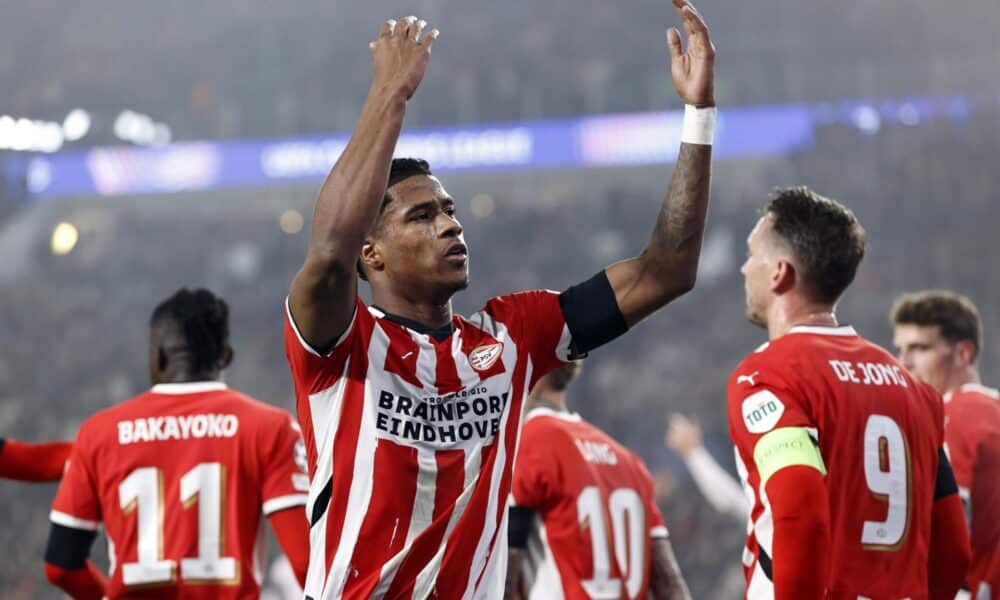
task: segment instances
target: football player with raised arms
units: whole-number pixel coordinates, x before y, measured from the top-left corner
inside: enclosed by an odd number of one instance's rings
[[[748,356],[734,371],[727,388],[730,431],[735,446],[738,470],[754,497],[744,558],[748,599],[915,600],[955,598],[969,560],[969,542],[955,480],[944,450],[943,405],[939,393],[914,377],[886,351],[861,337],[851,326],[840,325],[834,312],[838,299],[852,281],[865,252],[865,233],[851,210],[802,186],[775,190],[748,239],[748,257],[743,266],[748,320],[766,329],[770,341]]]
[[[264,557],[262,519],[265,515],[302,583],[308,562],[308,523],[304,509],[308,484],[300,430],[290,414],[225,386],[221,373],[232,362],[227,303],[207,290],[182,289],[155,308],[150,323],[149,356],[150,391],[93,415],[82,424],[51,511],[51,531],[45,557],[47,575],[52,582],[76,599],[155,598],[233,599],[258,597]],[[87,558],[101,522],[109,539],[110,578],[99,572]]]
[[[415,17],[386,21],[372,44],[374,79],[351,138],[321,189],[314,210],[310,240],[304,263],[293,279],[287,301],[286,344],[309,461],[311,485],[308,511],[312,522],[310,564],[305,591],[308,598],[502,598],[507,554],[507,502],[525,398],[538,377],[618,336],[694,285],[708,206],[712,140],[715,118],[713,87],[714,50],[702,18],[686,0],[674,0],[689,42],[684,49],[680,33],[671,27],[666,34],[674,86],[686,106],[683,135],[674,172],[648,244],[639,256],[619,262],[563,292],[527,291],[489,299],[482,310],[465,318],[452,313],[451,297],[469,284],[469,256],[456,202],[423,160],[392,158],[409,100],[417,91],[439,33]],[[358,273],[371,285],[371,306],[358,297]]]
[[[894,328],[894,341],[900,361],[916,376],[935,387],[944,397],[946,447],[959,489],[969,515],[972,559],[967,576],[967,583],[973,600],[987,600],[1000,596],[1000,391],[983,385],[976,365],[982,350],[982,327],[978,309],[968,298],[947,290],[928,290],[901,296],[892,309],[890,319]]]

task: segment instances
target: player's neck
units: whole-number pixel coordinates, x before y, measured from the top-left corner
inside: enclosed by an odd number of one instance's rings
[[[959,372],[950,382],[948,389],[942,391],[941,394],[952,393],[958,391],[965,385],[972,384],[981,385],[981,380],[978,372],[975,367],[969,367]]]
[[[214,370],[192,370],[182,366],[178,368],[169,369],[159,375],[155,383],[165,384],[184,383],[215,381],[222,381],[222,371]]]
[[[792,299],[784,300],[780,299],[775,303],[773,312],[768,321],[768,329],[769,337],[772,341],[784,335],[795,326],[816,326],[835,327],[839,325],[835,312],[834,306],[807,302],[796,302]]]
[[[449,326],[452,320],[452,308],[450,299],[433,301],[424,301],[409,299],[399,295],[381,292],[373,288],[373,300],[375,305],[384,312],[424,325],[430,329],[436,329]]]
[[[567,407],[565,393],[559,392],[544,392],[531,396],[531,402],[530,409],[537,408],[546,408],[555,412],[568,413],[569,411]]]

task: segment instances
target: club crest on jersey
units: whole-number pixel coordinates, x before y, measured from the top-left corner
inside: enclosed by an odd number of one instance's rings
[[[779,398],[769,390],[762,390],[744,398],[742,405],[742,413],[747,430],[752,433],[766,433],[775,427],[783,414],[785,407]]]
[[[476,371],[487,371],[495,364],[502,354],[503,346],[503,342],[494,343],[477,347],[468,354],[470,364]]]

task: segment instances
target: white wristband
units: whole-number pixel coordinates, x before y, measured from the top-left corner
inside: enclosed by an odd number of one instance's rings
[[[698,108],[692,105],[685,105],[681,138],[682,143],[705,145],[712,145],[713,141],[717,118],[717,107]]]

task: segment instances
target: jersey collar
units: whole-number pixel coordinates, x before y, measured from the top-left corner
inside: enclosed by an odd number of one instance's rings
[[[577,413],[573,413],[557,411],[547,407],[539,406],[530,410],[525,417],[526,420],[536,417],[545,416],[551,417],[574,423],[580,422],[583,418]]]
[[[450,337],[455,328],[452,323],[439,328],[432,328],[417,321],[387,312],[373,304],[369,310],[378,317],[390,321],[421,334],[427,335],[438,342],[442,342]]]
[[[966,383],[959,387],[958,392],[976,392],[996,399],[1000,399],[1000,390],[992,388],[976,383]],[[943,398],[946,403],[950,401],[954,393],[954,391],[945,394]]]
[[[172,395],[201,393],[213,391],[218,391],[227,389],[227,385],[223,382],[219,381],[199,381],[197,382],[167,383],[154,385],[150,390],[155,393]]]
[[[856,336],[858,335],[852,326],[848,325],[838,326],[808,325],[797,325],[790,328],[786,334],[800,333],[824,335],[843,336]]]

